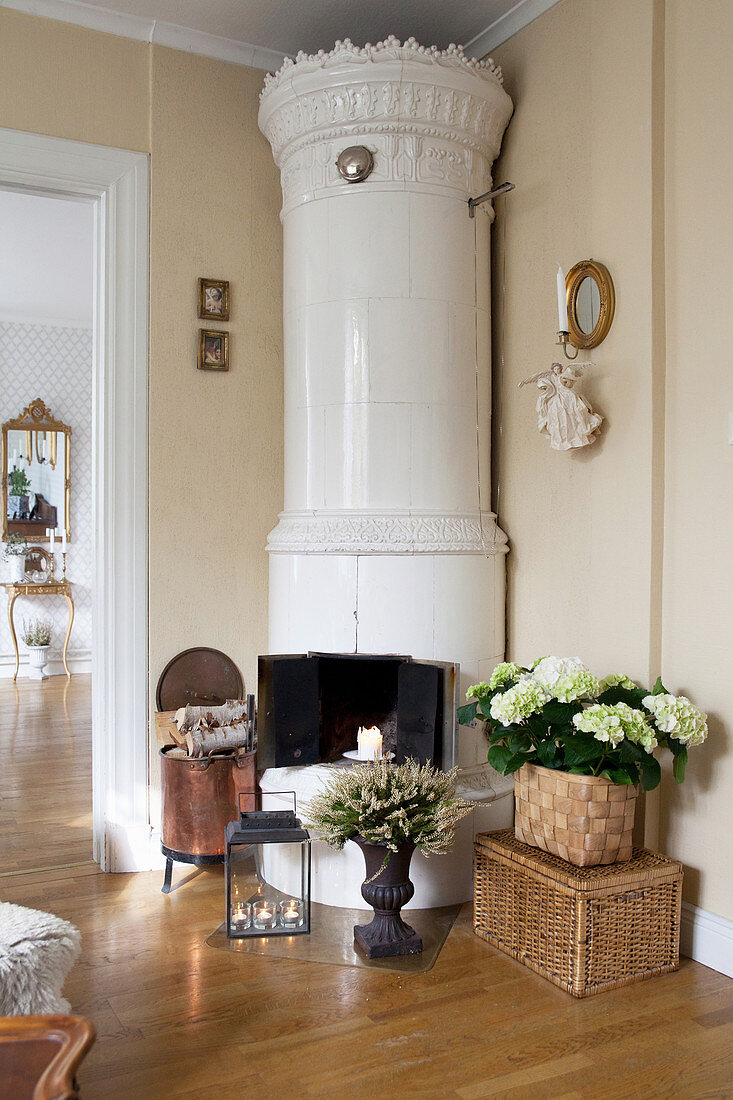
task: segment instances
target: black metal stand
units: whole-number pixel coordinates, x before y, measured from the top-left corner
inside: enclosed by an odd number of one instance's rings
[[[171,888],[172,874],[173,861],[169,856],[166,860],[164,883],[161,889],[161,893],[168,894]]]
[[[224,863],[225,859],[224,854],[204,855],[180,852],[168,848],[161,844],[161,849],[166,858],[166,865],[163,885],[160,889],[162,893],[169,894],[172,887],[172,871],[173,861],[199,866],[210,866]]]

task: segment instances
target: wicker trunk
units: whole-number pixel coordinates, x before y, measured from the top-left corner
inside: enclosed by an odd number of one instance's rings
[[[682,874],[681,863],[644,849],[634,849],[632,859],[622,864],[576,869],[560,858],[520,843],[510,829],[476,836],[474,872],[474,929],[477,935],[572,995],[581,998],[678,969]]]
[[[546,768],[533,764],[526,764],[515,774],[515,834],[518,840],[553,854],[579,867],[588,867],[628,861],[632,854],[632,836],[638,788],[630,785],[618,785],[605,778],[572,774]]]

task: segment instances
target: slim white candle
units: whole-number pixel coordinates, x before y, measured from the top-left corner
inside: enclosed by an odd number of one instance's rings
[[[558,331],[568,331],[567,302],[565,276],[561,266],[558,266],[557,279],[558,319]]]
[[[50,547],[50,552],[53,556],[54,550],[55,528],[49,528],[48,531]]]
[[[67,529],[63,528],[61,534],[61,545],[62,553],[66,553],[67,549],[67,539],[66,530]]]

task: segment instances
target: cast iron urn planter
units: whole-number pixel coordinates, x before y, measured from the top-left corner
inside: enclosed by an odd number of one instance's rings
[[[414,886],[409,877],[409,866],[416,845],[409,840],[396,852],[386,849],[384,845],[374,844],[357,835],[353,840],[361,848],[365,858],[366,870],[366,879],[361,888],[362,897],[374,910],[374,919],[367,925],[354,926],[354,942],[368,958],[373,959],[402,955],[421,953],[423,948],[421,937],[400,916],[401,907],[411,900],[414,894]],[[389,858],[386,866],[377,874],[387,853]]]

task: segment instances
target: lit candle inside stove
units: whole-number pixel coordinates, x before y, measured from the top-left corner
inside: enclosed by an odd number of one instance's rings
[[[374,726],[369,728],[359,727],[358,734],[358,754],[360,759],[367,760],[373,760],[381,758],[382,754],[382,736],[378,727]]]

